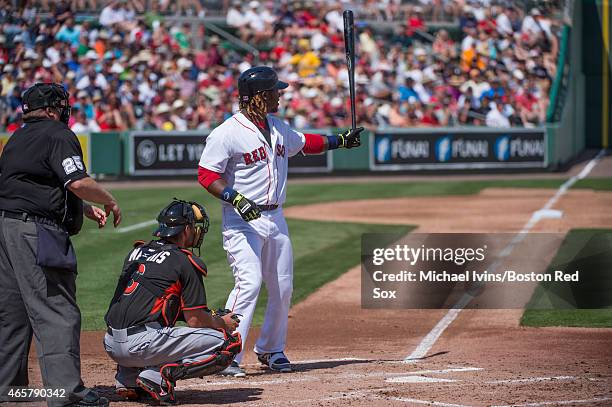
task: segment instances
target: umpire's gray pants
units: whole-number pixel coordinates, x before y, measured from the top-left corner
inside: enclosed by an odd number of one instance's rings
[[[126,329],[118,330],[113,330],[113,335],[106,334],[104,338],[105,349],[109,356],[118,364],[117,385],[122,385],[128,387],[135,387],[138,374],[161,385],[162,381],[160,373],[160,367],[169,363],[193,363],[207,359],[217,351],[221,349],[225,341],[223,333],[214,329],[204,328],[176,327],[162,327],[158,324],[147,324],[147,331],[127,336]]]
[[[44,388],[64,388],[68,397],[61,399],[48,399],[48,405],[53,406],[64,405],[81,399],[88,391],[83,385],[80,373],[80,330],[81,316],[76,301],[76,273],[60,269],[42,268],[36,265],[37,243],[38,239],[36,225],[32,222],[0,217],[0,388],[6,386],[28,386],[28,356],[32,335],[34,335]]]

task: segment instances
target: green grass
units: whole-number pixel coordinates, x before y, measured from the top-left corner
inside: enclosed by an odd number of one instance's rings
[[[335,279],[349,268],[359,264],[361,235],[365,233],[408,233],[410,226],[384,226],[344,223],[288,220],[294,251],[294,288],[293,303],[298,302],[324,284]],[[103,317],[115,287],[124,257],[131,248],[131,242],[138,239],[148,239],[154,226],[127,233],[117,233],[111,227],[99,230],[89,223],[73,241],[78,255],[79,267],[77,298],[83,317],[82,325],[85,330],[104,329]],[[205,205],[212,220],[210,229],[204,240],[202,256],[210,272],[205,280],[209,307],[214,308],[224,306],[227,296],[233,285],[233,279],[222,248],[220,227],[221,211],[217,200],[204,194],[203,190],[195,188],[170,190],[160,188],[155,190],[115,191],[115,195],[122,205],[127,226],[154,218],[159,210],[174,196],[186,199],[196,199]],[[261,323],[266,299],[265,290],[262,290],[254,321],[255,325]]]
[[[521,324],[527,326],[608,327],[612,327],[612,229],[573,229],[566,236],[560,248],[549,266],[549,272],[556,270],[573,271],[580,270],[580,281],[571,283],[561,282],[549,282],[541,283],[536,289],[521,319]]]
[[[295,280],[293,302],[298,302],[327,282],[331,281],[353,266],[359,264],[360,237],[364,233],[390,233],[410,230],[405,226],[399,227],[341,223],[288,220],[294,251]],[[111,227],[99,230],[87,220],[84,229],[73,241],[77,252],[79,263],[78,291],[77,299],[82,311],[84,329],[88,330],[104,328],[103,316],[115,287],[122,263],[134,240],[151,238],[153,227],[145,228],[127,233],[118,233]],[[233,280],[221,243],[221,212],[219,202],[198,186],[183,188],[168,188],[164,187],[113,191],[123,210],[124,220],[122,227],[154,219],[161,208],[169,202],[172,197],[197,201],[205,205],[211,218],[211,228],[204,241],[202,256],[209,268],[209,275],[205,280],[209,306],[214,307],[222,306],[233,284]],[[335,184],[289,184],[287,206],[332,201],[421,196],[466,195],[477,193],[487,187],[557,188],[564,180],[560,179],[528,180],[442,181],[396,182],[374,182]],[[591,183],[579,182],[581,188],[607,189],[612,185],[611,178]],[[265,295],[261,296],[254,323],[261,323]]]
[[[612,178],[587,178],[578,181],[574,186],[576,188],[589,189],[605,191],[609,191],[612,190]]]
[[[503,187],[512,188],[516,187],[527,188],[557,188],[565,181],[561,179],[518,179],[516,180],[487,180],[465,181],[440,181],[382,182],[327,184],[310,184],[290,185],[287,194],[287,205],[309,204],[319,202],[340,201],[366,199],[378,199],[423,196],[468,195],[479,193],[483,189],[491,187]]]

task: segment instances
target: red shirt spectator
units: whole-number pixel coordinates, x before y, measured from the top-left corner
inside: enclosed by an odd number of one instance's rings
[[[408,18],[407,24],[406,35],[412,37],[416,31],[425,31],[426,27],[425,23],[420,12],[417,11]]]

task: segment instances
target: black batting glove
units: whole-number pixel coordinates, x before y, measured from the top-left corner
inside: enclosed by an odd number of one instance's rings
[[[239,193],[233,198],[231,204],[235,207],[242,218],[244,220],[247,222],[257,219],[261,217],[261,211],[259,207],[255,203]]]
[[[348,130],[344,133],[338,134],[338,138],[340,142],[338,147],[343,147],[348,149],[361,146],[360,133],[365,130],[362,126],[357,128]]]

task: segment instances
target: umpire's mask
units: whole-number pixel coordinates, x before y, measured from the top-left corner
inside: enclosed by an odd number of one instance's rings
[[[60,119],[63,123],[68,124],[69,119],[71,112],[71,107],[69,103],[69,94],[61,85],[54,83],[36,83],[25,91],[22,96],[22,110],[24,114],[26,114],[32,111],[49,107],[57,109],[60,113]]]
[[[202,244],[204,236],[208,231],[209,225],[209,218],[204,207],[198,203],[185,201],[175,198],[170,204],[161,211],[157,219],[159,226],[152,235],[158,237],[168,237],[175,236],[182,232],[188,224],[194,226],[194,237],[191,247],[199,250]]]

